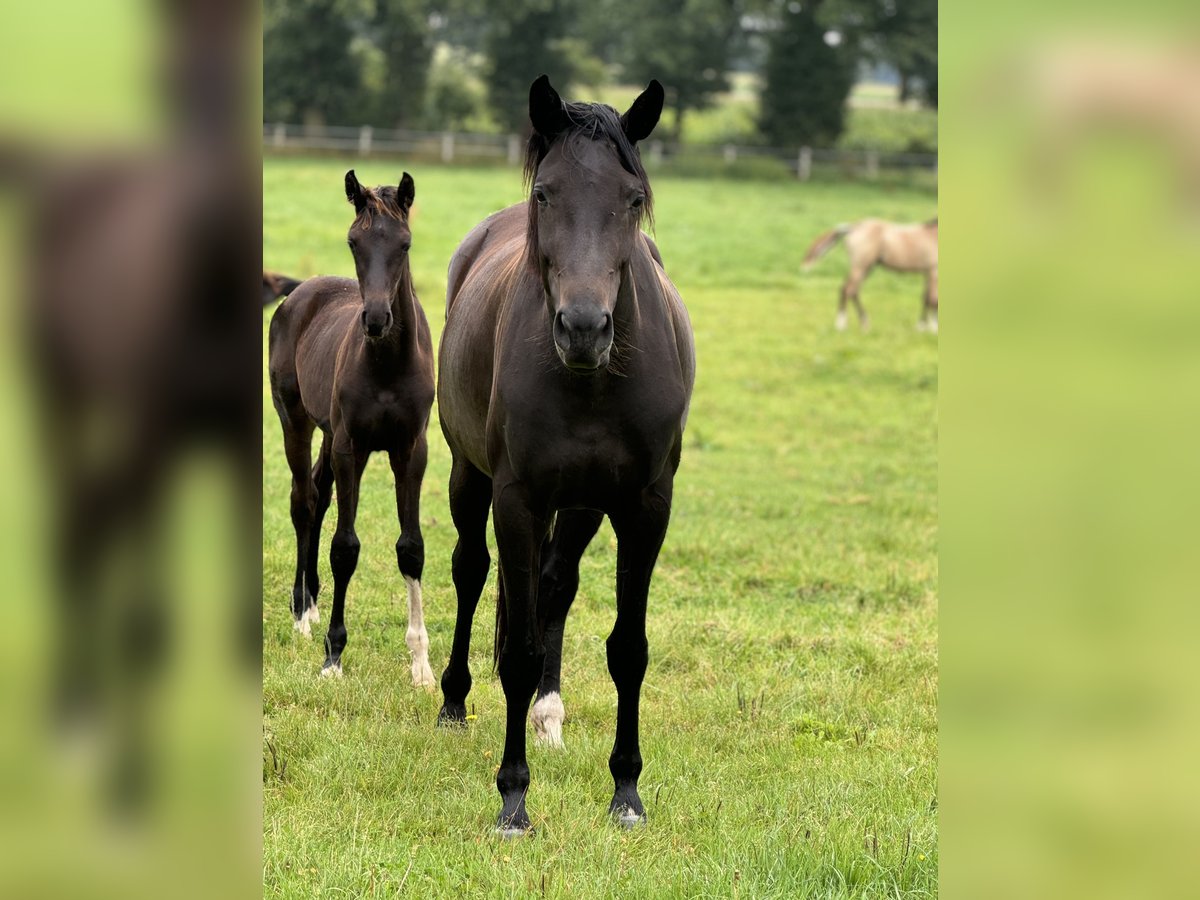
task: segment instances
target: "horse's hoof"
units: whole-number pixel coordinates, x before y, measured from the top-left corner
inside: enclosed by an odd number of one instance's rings
[[[327,662],[320,671],[319,676],[325,678],[331,677],[341,679],[343,676],[342,668],[339,662]]]
[[[449,728],[465,728],[467,724],[465,708],[452,708],[444,704],[438,714],[437,723],[438,727]]]
[[[623,806],[612,812],[614,821],[623,828],[631,829],[645,824],[646,818],[644,813],[638,813],[628,806]]]
[[[310,623],[315,624],[319,623],[320,619],[318,608],[314,601],[307,609],[306,614]]]
[[[537,742],[551,748],[563,748],[562,727],[565,716],[564,708],[559,692],[551,692],[536,700],[530,712],[530,720],[533,726]]]
[[[495,835],[504,840],[510,840],[533,835],[533,829],[530,825],[524,828],[513,826],[497,826],[494,830]]]
[[[298,632],[303,636],[307,638],[311,638],[311,630],[309,620],[306,614],[302,614],[300,618],[294,620],[293,624],[294,630]]]
[[[508,817],[501,816],[494,830],[495,834],[503,839],[511,839],[530,835],[534,832],[527,814],[523,807],[519,807],[513,814]]]

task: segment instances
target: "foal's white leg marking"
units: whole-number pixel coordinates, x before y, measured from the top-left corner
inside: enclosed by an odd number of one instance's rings
[[[428,637],[423,618],[422,592],[419,580],[405,575],[408,599],[408,627],[406,633],[406,642],[412,656],[412,677],[414,686],[432,688],[436,685],[428,657]]]
[[[550,747],[563,748],[562,727],[565,716],[565,710],[559,692],[551,692],[537,700],[530,711],[530,719],[534,729],[536,740]]]
[[[934,334],[938,334],[938,321],[936,312],[929,321],[929,331]]]
[[[645,823],[645,816],[634,813],[630,807],[626,806],[621,806],[615,813],[615,817],[618,824],[625,828],[630,829]]]
[[[295,630],[306,637],[311,637],[311,625],[319,622],[319,614],[315,602],[308,606],[298,619],[294,619],[293,625]]]
[[[320,677],[334,677],[339,679],[343,677],[342,666],[341,668],[340,662],[332,665],[323,667],[319,673]]]
[[[843,310],[837,313],[835,326],[838,331],[844,331],[847,326],[847,313]]]

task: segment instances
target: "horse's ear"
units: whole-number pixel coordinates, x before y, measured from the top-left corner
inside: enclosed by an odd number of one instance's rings
[[[345,188],[348,201],[354,205],[357,212],[362,212],[366,204],[366,197],[363,189],[356,176],[355,171],[352,169],[346,173],[345,180]]]
[[[529,113],[532,126],[536,132],[549,139],[553,138],[567,127],[568,121],[561,98],[551,85],[548,76],[543,74],[534,81],[530,88]]]
[[[657,124],[664,104],[665,95],[663,87],[659,81],[652,79],[646,89],[638,96],[630,107],[621,117],[620,121],[627,138],[631,143],[635,144],[649,136]]]
[[[413,179],[409,173],[404,172],[398,186],[397,195],[397,199],[402,209],[406,211],[411,207],[415,197],[415,184]]]

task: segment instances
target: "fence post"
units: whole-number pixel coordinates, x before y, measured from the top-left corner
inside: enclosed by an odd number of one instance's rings
[[[449,163],[453,161],[455,147],[454,134],[451,132],[443,132],[441,142],[441,159],[443,163]]]
[[[274,126],[273,135],[273,144],[277,147],[283,147],[286,142],[286,126],[281,123]]]
[[[873,180],[878,177],[879,171],[879,159],[878,152],[874,150],[868,150],[866,154],[866,177]]]
[[[369,125],[363,125],[360,130],[358,147],[360,155],[365,156],[369,155],[371,150],[373,132],[373,128]]]
[[[727,164],[732,164],[736,162],[737,156],[737,146],[730,144],[726,144],[723,152],[724,160]]]
[[[659,165],[663,159],[663,145],[661,141],[655,140],[650,143],[650,157],[652,162]]]
[[[516,135],[509,135],[507,145],[507,158],[510,165],[517,165],[520,161],[520,138]]]
[[[799,150],[797,165],[797,176],[800,181],[807,181],[811,178],[812,158],[812,151],[810,147],[806,146],[802,146]]]

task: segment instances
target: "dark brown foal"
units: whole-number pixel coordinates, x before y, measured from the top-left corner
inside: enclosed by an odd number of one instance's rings
[[[270,378],[273,402],[282,424],[286,454],[293,478],[291,512],[297,538],[297,560],[292,605],[295,628],[307,636],[317,619],[318,547],[321,525],[336,484],[337,524],[329,552],[335,587],[321,675],[341,675],[341,656],[348,638],[343,616],[347,587],[357,565],[360,543],[354,528],[362,473],[371,451],[387,451],[394,475],[401,533],[396,545],[398,565],[407,587],[409,620],[406,640],[412,655],[413,685],[433,687],[419,586],[425,557],[419,519],[420,488],[427,461],[426,431],[434,394],[433,352],[427,319],[412,287],[408,256],[411,243],[408,215],[414,196],[414,180],[405,172],[398,187],[363,188],[351,170],[345,177],[346,194],[357,214],[347,236],[359,278],[317,277],[302,283],[277,309],[270,326]],[[316,466],[311,466],[311,440],[317,427],[324,434]]]

